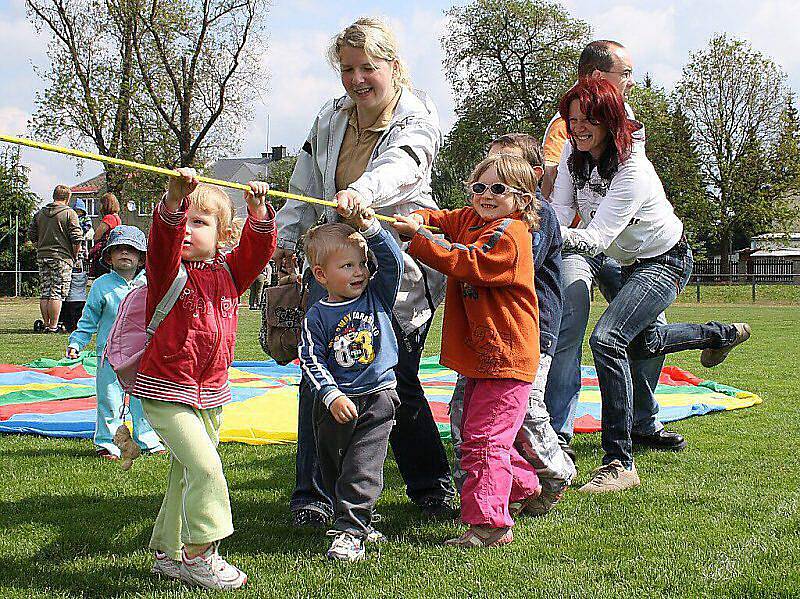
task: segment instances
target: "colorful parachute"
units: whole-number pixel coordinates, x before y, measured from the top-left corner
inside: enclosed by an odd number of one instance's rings
[[[91,438],[94,430],[95,417],[94,376],[97,358],[85,353],[79,360],[39,360],[23,366],[0,365],[0,432],[37,434],[56,437]],[[254,444],[289,443],[296,441],[298,365],[280,366],[273,362],[234,362],[230,370],[233,401],[225,406],[221,440]],[[702,379],[675,367],[664,367],[657,391],[661,420],[666,422],[717,411],[738,409],[761,403],[761,399],[753,393]],[[450,432],[447,410],[456,375],[437,363],[437,357],[423,359],[420,374],[426,394],[443,438],[449,438]],[[577,410],[576,432],[592,432],[600,430],[600,396],[594,368],[583,366],[581,395]]]

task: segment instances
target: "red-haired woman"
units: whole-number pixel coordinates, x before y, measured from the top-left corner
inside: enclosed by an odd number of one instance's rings
[[[640,484],[633,460],[631,445],[633,394],[629,361],[690,349],[702,349],[701,361],[706,367],[720,364],[733,347],[749,338],[751,328],[745,323],[727,324],[712,322],[703,325],[683,323],[664,324],[655,320],[675,300],[690,278],[693,266],[692,253],[687,243],[683,226],[666,197],[661,182],[645,152],[643,126],[626,115],[624,100],[613,85],[599,78],[582,78],[561,100],[559,110],[566,123],[571,142],[563,151],[551,200],[561,223],[565,251],[595,256],[601,253],[616,259],[622,264],[622,285],[599,320],[590,338],[602,399],[602,428],[603,464],[580,491],[599,492],[622,490]],[[576,213],[580,214],[584,228],[568,228]]]
[[[120,207],[119,201],[113,193],[107,192],[101,197],[100,206],[100,212],[102,219],[100,223],[95,230],[93,238],[94,244],[89,253],[90,268],[89,269],[89,277],[96,278],[109,272],[108,267],[102,262],[102,251],[112,229],[121,224],[121,219],[119,215]]]

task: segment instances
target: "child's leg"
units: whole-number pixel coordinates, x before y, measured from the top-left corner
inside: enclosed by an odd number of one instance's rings
[[[217,447],[222,417],[222,408],[199,410],[179,403],[148,400],[141,401],[146,418],[171,453],[172,463],[167,491],[153,531],[150,548],[162,551],[174,559],[180,559],[181,545],[203,545],[217,541],[232,534],[233,528],[228,490]]]
[[[360,398],[352,398],[359,411],[358,419],[347,425],[338,425],[330,415],[320,419],[318,428],[324,477],[327,481],[334,461],[338,462],[338,476],[335,481],[335,520],[333,528],[363,538],[370,532],[373,508],[383,488],[383,468],[388,449],[389,436],[393,426],[396,407],[400,402],[395,390],[386,390]],[[326,440],[334,441],[322,451],[322,445]],[[338,434],[333,427],[338,427],[343,430]],[[324,450],[326,457],[322,457]],[[340,451],[336,449],[337,443]]]
[[[449,410],[451,434],[451,438],[454,456],[452,466],[452,475],[457,490],[460,494],[466,477],[466,473],[461,467],[461,449],[462,437],[461,430],[464,407],[464,395],[466,384],[466,379],[463,375],[458,375],[452,397],[449,406]]]
[[[163,451],[164,447],[156,434],[145,417],[141,402],[138,398],[131,396],[129,399],[129,408],[131,420],[133,428],[133,439],[142,449],[150,452]]]
[[[515,441],[515,447],[526,460],[534,467],[543,486],[554,492],[559,492],[569,485],[577,473],[574,464],[563,450],[556,434],[550,423],[550,419],[544,399],[544,394],[552,357],[545,354],[541,355],[536,377],[530,392],[526,414]]]
[[[465,409],[462,424],[462,467],[468,474],[462,490],[462,519],[465,523],[500,528],[514,525],[508,510],[509,499],[513,501],[521,500],[538,492],[540,486],[535,470],[513,448],[513,443],[522,422],[526,409],[531,384],[511,379],[468,379],[464,402]]]
[[[175,561],[181,561],[181,551],[183,544],[181,540],[182,526],[182,514],[185,470],[182,464],[171,455],[166,492],[158,514],[155,521],[149,544],[149,549],[162,552]]]
[[[106,450],[115,456],[120,457],[120,451],[113,442],[113,436],[117,429],[123,423],[120,416],[124,397],[122,390],[117,381],[116,374],[106,360],[102,365],[98,366],[96,374],[96,386],[97,408],[96,428],[94,438],[94,443],[97,448]]]

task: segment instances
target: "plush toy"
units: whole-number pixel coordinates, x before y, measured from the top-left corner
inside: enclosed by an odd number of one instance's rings
[[[126,471],[130,469],[134,459],[140,456],[141,452],[140,448],[133,440],[129,430],[125,424],[121,424],[117,429],[113,437],[114,444],[120,449],[121,455],[120,465],[122,469]]]

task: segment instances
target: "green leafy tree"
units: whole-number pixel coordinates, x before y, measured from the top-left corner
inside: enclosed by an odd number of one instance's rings
[[[36,109],[31,120],[32,134],[49,142],[64,138],[79,148],[93,149],[107,156],[138,160],[144,159],[142,150],[148,146],[153,131],[142,131],[143,122],[154,120],[147,116],[148,107],[142,103],[144,96],[136,90],[136,58],[133,52],[133,33],[136,19],[125,0],[107,0],[89,3],[76,0],[26,0],[28,15],[38,32],[51,37],[46,50],[51,64],[37,71],[46,87],[35,94]],[[105,169],[108,190],[120,193],[124,180],[124,171],[109,164]]]
[[[772,181],[770,157],[780,137],[780,119],[787,97],[786,76],[774,62],[751,47],[749,43],[722,34],[713,37],[706,48],[692,54],[675,89],[675,102],[685,116],[699,158],[714,214],[709,225],[726,269],[736,236],[756,232],[768,226],[770,213],[779,214],[785,198],[769,193]]]
[[[268,172],[267,181],[272,189],[285,192],[289,192],[289,182],[297,160],[297,155],[292,156],[288,156],[276,162],[271,162],[268,166]],[[268,198],[276,210],[280,209],[286,201],[275,197]]]
[[[19,148],[6,148],[0,156],[0,270],[15,270],[18,248],[19,254],[19,264],[22,270],[37,270],[35,249],[30,243],[25,243],[28,228],[37,204],[37,197],[29,190],[28,169],[19,162]],[[13,275],[3,275],[0,279],[0,294],[11,295],[16,290]],[[28,278],[23,278],[23,295],[32,295],[35,282]]]
[[[50,141],[66,138],[73,146],[95,150],[104,155],[167,166],[204,164],[214,156],[236,150],[249,115],[251,98],[266,87],[260,61],[262,30],[268,8],[266,0],[224,0],[216,3],[196,0],[25,0],[30,19],[39,32],[49,37],[48,48],[49,65],[39,70],[45,88],[36,94],[36,110],[31,121],[32,134]],[[126,199],[135,192],[129,171],[111,165],[105,165],[106,187]]]
[[[684,115],[679,107],[672,107],[668,94],[647,75],[642,85],[638,85],[633,88],[628,99],[639,121],[645,124],[646,140],[646,152],[662,182],[667,197],[684,223],[697,249],[697,242],[705,240],[709,233],[709,225],[713,219],[712,207],[705,189],[700,161]]]
[[[456,100],[457,122],[447,137],[434,170],[434,193],[438,201],[445,206],[463,202],[462,182],[474,165],[484,156],[487,143],[494,137],[507,132],[528,132],[540,138],[562,95],[575,80],[578,57],[590,34],[590,26],[583,21],[571,17],[560,3],[541,0],[476,0],[464,6],[457,6],[447,11],[448,28],[441,41],[445,57],[443,65]]]
[[[767,193],[771,197],[785,198],[787,200],[779,203],[780,212],[775,215],[774,223],[777,228],[787,232],[800,230],[800,169],[800,119],[794,100],[794,95],[790,94],[787,98],[780,120],[780,131],[778,140],[773,149],[770,157],[772,181]]]

